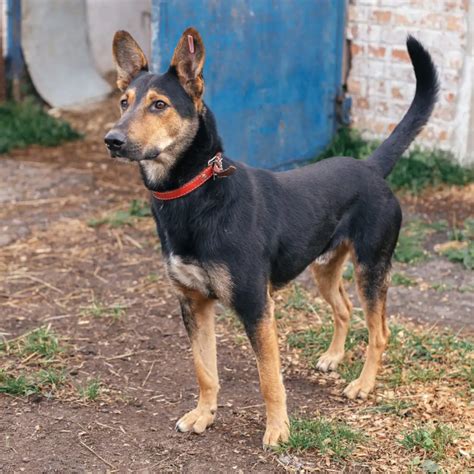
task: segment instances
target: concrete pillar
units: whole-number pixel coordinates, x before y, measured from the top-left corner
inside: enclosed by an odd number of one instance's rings
[[[3,0],[0,0],[0,103],[6,99],[6,82],[5,69],[4,50],[3,46],[4,28],[4,4]]]
[[[471,96],[470,105],[470,116],[468,121],[469,125],[467,141],[466,160],[466,164],[474,165],[474,0],[470,0],[468,16],[469,16],[468,36],[468,52],[467,56],[470,61],[471,76],[470,85]]]

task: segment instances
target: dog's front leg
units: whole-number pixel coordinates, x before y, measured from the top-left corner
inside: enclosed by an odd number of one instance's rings
[[[177,422],[176,429],[182,432],[193,431],[197,433],[201,433],[214,422],[217,408],[217,396],[219,389],[216,355],[216,344],[214,324],[214,300],[206,298],[196,292],[188,292],[180,296],[180,301],[183,320],[189,336],[191,343],[197,380],[199,385],[199,400],[196,408],[186,414]]]
[[[274,302],[268,294],[264,312],[255,320],[250,320],[243,317],[246,330],[256,355],[261,390],[266,406],[266,428],[263,440],[263,446],[276,446],[281,442],[287,442],[289,435],[289,422],[286,404],[286,395],[281,373],[276,321],[274,317]]]

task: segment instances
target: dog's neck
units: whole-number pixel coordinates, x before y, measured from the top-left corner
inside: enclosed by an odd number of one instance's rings
[[[160,155],[158,162],[152,161],[144,161],[140,162],[140,169],[145,186],[150,190],[155,191],[166,191],[177,188],[193,178],[197,175],[208,165],[208,161],[218,153],[223,151],[221,140],[218,134],[214,117],[211,111],[204,105],[203,109],[198,117],[196,125],[196,133],[189,143],[180,145],[178,143],[177,149],[164,152]]]

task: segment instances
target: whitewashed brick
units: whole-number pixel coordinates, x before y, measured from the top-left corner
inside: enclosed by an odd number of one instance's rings
[[[353,124],[362,130],[365,136],[373,138],[383,138],[400,119],[406,111],[413,97],[415,89],[414,73],[405,53],[407,35],[412,34],[428,48],[438,69],[441,84],[440,99],[429,125],[418,140],[429,147],[435,145],[446,149],[455,148],[455,130],[459,125],[456,121],[459,117],[459,95],[466,58],[466,52],[468,41],[467,8],[474,8],[474,0],[352,0],[349,7],[347,37],[355,41],[348,84],[349,91],[353,98]]]

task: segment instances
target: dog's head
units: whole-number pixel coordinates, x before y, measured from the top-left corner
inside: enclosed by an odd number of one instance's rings
[[[142,50],[130,34],[124,31],[119,31],[115,34],[113,42],[113,54],[118,73],[117,86],[123,93],[120,99],[121,118],[105,136],[105,143],[112,157],[139,162],[151,179],[156,181],[165,176],[181,153],[190,145],[197,132],[199,121],[199,115],[203,109],[202,97],[204,90],[204,82],[202,74],[205,56],[204,44],[198,32],[191,27],[184,31],[177,45],[168,71],[162,75],[150,73],[147,60]]]

